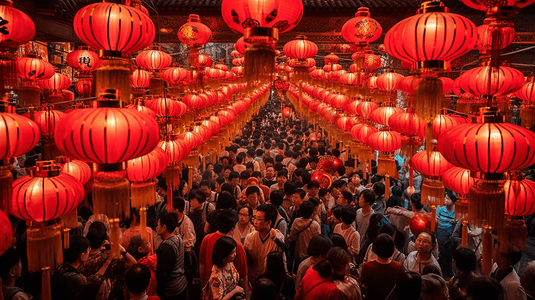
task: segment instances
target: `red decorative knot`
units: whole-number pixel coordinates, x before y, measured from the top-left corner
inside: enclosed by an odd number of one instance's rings
[[[372,149],[383,152],[393,152],[401,148],[401,135],[394,131],[376,131],[378,132],[371,133],[368,137],[367,143]]]
[[[53,65],[43,60],[38,58],[34,55],[28,55],[27,57],[19,58],[17,61],[17,74],[23,81],[32,81],[48,79],[52,77],[55,73],[55,69]]]
[[[161,174],[165,169],[169,163],[169,159],[166,152],[162,148],[156,147],[149,153],[140,157],[127,161],[127,177],[129,181],[134,182],[143,182],[155,177]]]
[[[31,175],[22,177],[13,182],[13,189],[12,200],[7,207],[10,214],[20,219],[31,222],[45,222],[50,220],[59,218],[73,211],[82,202],[84,195],[84,189],[81,183],[77,179],[70,175],[66,174],[59,174],[59,166],[56,167],[45,164],[45,162],[39,162],[37,168],[31,172]]]
[[[140,89],[148,88],[150,85],[150,72],[141,69],[137,69],[135,70],[134,70],[131,76],[131,86],[135,88],[142,88]]]
[[[66,115],[57,125],[55,133],[55,141],[59,151],[65,155],[88,163],[105,164],[117,164],[147,154],[157,145],[159,138],[159,130],[157,122],[147,114],[130,109],[114,107],[98,107],[99,105],[106,106],[112,106],[116,104],[116,97],[115,90],[107,90],[106,94],[101,92],[101,100],[97,102],[95,108],[78,109]],[[107,97],[113,100],[103,100]]]
[[[487,173],[503,173],[507,171],[521,169],[529,166],[535,163],[535,133],[516,125],[505,123],[480,123],[478,124],[464,124],[453,127],[440,135],[437,146],[440,152],[445,156],[448,161],[454,165],[478,172]]]
[[[303,60],[305,59],[314,57],[318,53],[318,48],[316,44],[308,40],[306,36],[300,35],[293,40],[285,44],[283,50],[285,55],[293,59]]]
[[[103,2],[88,5],[80,9],[75,16],[73,23],[76,35],[86,44],[95,49],[110,51],[114,54],[118,55],[121,53],[133,53],[141,50],[148,46],[153,42],[155,35],[155,27],[150,17],[139,10],[129,6],[112,3]]]
[[[210,40],[212,36],[212,32],[209,27],[202,23],[199,15],[194,14],[190,14],[187,22],[178,29],[177,35],[180,41],[190,47],[200,47],[205,44]]]
[[[74,50],[68,54],[66,59],[68,64],[72,67],[80,71],[93,71],[98,68],[100,63],[100,59],[97,53],[89,50],[87,46],[80,46],[78,50]]]
[[[419,172],[427,176],[431,176],[438,177],[443,175],[452,166],[439,151],[420,151],[413,156],[411,160],[412,166]]]
[[[303,14],[303,2],[300,0],[265,0],[255,1],[253,6],[248,0],[223,0],[221,7],[221,12],[224,20],[229,27],[234,31],[243,34],[245,29],[251,27],[256,27],[277,28],[280,34],[288,31],[295,27],[301,19]]]
[[[476,96],[485,95],[493,95],[491,96],[505,95],[513,93],[519,89],[524,85],[524,77],[523,73],[516,69],[509,67],[502,66],[498,67],[483,66],[472,69],[462,74],[462,78],[458,82],[460,88],[469,93]]]
[[[467,18],[457,14],[449,13],[447,9],[442,2],[433,2],[430,1],[422,3],[417,15],[404,19],[393,26],[387,33],[385,37],[385,43],[386,51],[392,56],[403,61],[414,63],[422,63],[417,67],[423,69],[431,68],[448,69],[448,63],[473,49],[477,39],[477,33],[475,24]]]
[[[356,13],[355,12],[355,17],[349,20],[343,25],[342,30],[342,35],[345,40],[351,43],[359,44],[360,43],[370,43],[376,40],[381,36],[382,32],[382,28],[380,24],[374,19],[370,17],[369,9],[365,7],[360,7]]]
[[[161,50],[160,46],[156,45],[152,45],[148,50],[143,51],[135,58],[136,64],[147,69],[151,71],[159,71],[164,69],[168,67],[172,64],[172,57],[168,54],[162,51]]]
[[[16,49],[18,45],[27,43],[28,41],[32,40],[35,35],[35,26],[32,20],[26,14],[19,10],[14,8],[10,5],[0,5],[0,18],[2,19],[0,31],[0,48],[7,48]]]
[[[58,91],[69,88],[70,87],[72,82],[68,76],[59,73],[55,73],[51,78],[39,81],[39,85],[44,88],[51,90]]]

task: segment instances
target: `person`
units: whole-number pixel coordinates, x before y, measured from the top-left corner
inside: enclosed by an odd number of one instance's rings
[[[431,273],[432,274],[428,274],[422,275],[422,281],[421,296],[422,300],[449,300],[449,294],[447,284],[446,282],[440,275]]]
[[[418,272],[407,271],[400,276],[398,280],[395,288],[394,293],[397,299],[398,300],[420,300],[422,281],[421,276]]]
[[[254,287],[249,300],[277,300],[278,298],[276,287],[274,283],[269,278],[263,277],[259,277],[255,282]]]
[[[470,280],[476,277],[477,259],[475,254],[471,249],[461,247],[457,249],[453,252],[453,269],[455,276],[450,279],[448,283],[448,287],[450,295],[450,298],[455,299],[466,296],[466,288]]]
[[[272,185],[277,184],[277,180],[274,178],[275,172],[274,167],[272,166],[266,166],[264,179],[263,177],[262,182],[262,183],[268,187],[270,188]]]
[[[146,238],[142,238],[139,234],[134,236],[130,240],[129,246],[127,250],[137,261],[138,264],[141,264],[149,268],[151,275],[150,281],[146,289],[147,295],[151,296],[156,295],[157,282],[156,281],[156,273],[157,259],[156,254],[150,254],[151,251],[150,246],[150,241]]]
[[[161,299],[157,296],[152,295],[148,295],[146,290],[151,280],[151,273],[150,269],[146,266],[142,264],[135,264],[128,268],[124,275],[124,281],[129,294],[129,300],[142,300],[140,299],[148,300],[158,300]]]
[[[334,261],[334,257],[338,257],[338,255],[333,255],[338,253],[340,248],[334,247],[328,252],[325,260],[308,269],[301,281],[294,299],[297,300],[306,300],[310,299],[317,300],[325,299],[334,300],[341,300],[343,299],[340,291],[332,280],[334,266],[344,262]],[[347,257],[347,261],[349,262],[349,257]]]
[[[260,190],[258,186],[250,186],[245,189],[245,201],[243,201],[242,205],[247,205],[253,209],[253,211],[255,210],[260,203],[259,198],[260,200]]]
[[[185,252],[192,251],[192,250],[196,242],[196,238],[195,229],[193,224],[191,220],[188,216],[184,214],[185,202],[184,198],[180,197],[173,197],[173,211],[177,214],[178,218],[178,223],[175,229],[174,233],[182,238],[184,244]]]
[[[444,201],[445,206],[438,206],[436,212],[438,223],[437,232],[436,230],[439,249],[439,256],[438,260],[442,271],[447,280],[453,276],[452,265],[452,256],[453,252],[456,247],[456,243],[452,235],[455,225],[455,203],[457,199],[453,192],[447,190]]]
[[[276,179],[277,183],[270,186],[270,193],[271,193],[276,190],[283,190],[284,188],[284,184],[287,182],[288,178],[288,174],[287,170],[281,170],[277,172],[277,174]]]
[[[522,253],[518,252],[502,253],[499,248],[499,242],[496,242],[494,248],[493,255],[493,259],[497,266],[496,270],[490,275],[499,281],[504,290],[504,300],[526,300],[526,293],[520,282],[520,279],[516,271],[513,266],[517,264],[520,260]]]
[[[416,237],[415,244],[416,250],[409,253],[405,260],[404,265],[405,269],[411,271],[417,272],[421,274],[424,268],[428,265],[435,265],[440,271],[440,266],[434,255],[431,250],[436,246],[436,239],[434,233],[426,231],[421,231]]]
[[[535,261],[531,261],[525,269],[523,274],[520,280],[522,287],[525,289],[527,298],[528,300],[532,300],[535,299]]]
[[[290,207],[290,216],[289,214],[290,221],[288,225],[291,229],[293,221],[296,219],[302,216],[300,209],[301,204],[305,201],[304,200],[306,193],[303,189],[299,188],[297,188],[291,193],[291,197],[292,207]]]
[[[332,276],[333,282],[340,292],[342,299],[347,300],[362,300],[362,294],[356,279],[349,275],[349,269],[351,262],[352,258],[348,251],[339,247],[335,247],[328,251],[326,259],[332,262],[333,273]]]
[[[371,216],[375,213],[371,206],[375,201],[375,197],[372,191],[368,190],[363,190],[359,199],[359,204],[360,208],[357,210],[356,223],[356,229],[360,235],[360,245],[364,245],[364,239],[370,223]]]
[[[294,259],[294,267],[293,274],[296,274],[299,264],[308,257],[307,252],[308,245],[313,236],[321,234],[321,229],[320,224],[313,219],[311,219],[315,209],[312,201],[304,201],[300,206],[301,217],[295,219],[290,230],[290,234],[287,240],[294,245],[293,249]]]
[[[178,216],[174,213],[169,213],[165,211],[160,214],[156,230],[158,235],[160,235],[164,241],[156,251],[157,259],[156,277],[157,281],[157,294],[162,300],[171,299],[185,299],[186,293],[187,280],[185,275],[184,264],[184,244],[181,238],[173,233],[178,223]]]
[[[194,252],[198,255],[200,247],[202,240],[206,234],[205,229],[208,217],[208,214],[215,210],[214,205],[206,201],[206,197],[201,191],[197,190],[191,190],[187,195],[190,206],[187,215],[192,222],[195,231],[196,241],[193,247]]]
[[[265,265],[266,264],[266,272],[259,277],[269,278],[275,285],[275,289],[280,295],[280,299],[293,299],[295,295],[296,291],[295,284],[292,277],[287,273],[285,267],[284,256],[282,252],[277,251],[273,251],[267,254]]]
[[[333,243],[327,236],[321,235],[316,235],[311,239],[307,250],[308,258],[302,261],[298,268],[295,280],[295,286],[298,287],[302,279],[309,267],[314,265],[324,260],[329,250],[333,247]]]
[[[504,289],[502,286],[495,278],[486,276],[478,276],[471,280],[466,290],[468,298],[472,300],[500,300],[504,299]]]
[[[236,225],[232,231],[233,235],[232,235],[236,242],[243,244],[246,236],[250,233],[254,231],[254,227],[251,222],[252,217],[253,213],[253,209],[249,206],[241,206],[238,210],[238,221]]]
[[[132,208],[130,213],[131,217],[130,227],[122,233],[121,238],[121,246],[127,250],[130,239],[134,236],[140,233],[140,215],[138,209]],[[159,246],[160,240],[156,244],[157,235],[153,234],[153,230],[148,226],[146,228],[147,234],[151,242],[151,246],[154,245]],[[153,251],[153,249],[150,250]]]
[[[285,245],[283,241],[285,239],[280,232],[273,228],[277,217],[277,209],[275,206],[267,204],[263,204],[258,207],[253,220],[255,231],[249,234],[245,239],[244,244],[244,248],[247,254],[249,277],[249,281],[253,284],[258,276],[265,272],[265,266],[264,261],[267,254],[275,250],[280,251],[284,250],[280,247]]]
[[[392,190],[392,194],[389,198],[387,202],[387,208],[390,207],[397,207],[395,206],[403,207],[403,201],[402,199],[403,191],[401,187],[402,186],[396,185],[392,187],[391,192]]]
[[[390,235],[394,240],[395,246],[394,251],[390,259],[393,261],[397,261],[403,265],[406,257],[405,254],[400,251],[405,245],[405,237],[395,226],[390,223],[385,225],[379,230],[379,234],[385,233]],[[364,257],[363,262],[373,261],[377,259],[377,254],[374,253],[373,248],[373,243],[368,246],[367,251]]]
[[[355,262],[360,250],[360,236],[359,232],[354,229],[351,225],[356,219],[356,214],[355,210],[353,206],[342,206],[340,215],[342,223],[336,225],[333,232],[342,235],[344,238],[348,247],[348,250],[352,258],[352,262]]]
[[[395,247],[394,241],[391,236],[385,233],[381,233],[373,242],[373,251],[378,256],[376,260],[365,262],[362,267],[361,279],[362,287],[362,292],[367,300],[379,300],[388,299],[393,293],[393,291],[399,278],[405,271],[405,269],[402,264],[396,261],[392,261],[391,257],[394,251]]]
[[[372,210],[373,209],[375,213],[379,213],[384,214],[387,207],[386,205],[385,194],[385,187],[384,183],[380,182],[377,182],[373,185],[372,190],[374,194],[375,198],[374,204],[373,202],[372,206]]]
[[[0,277],[2,285],[3,295],[3,299],[8,300],[28,300],[32,299],[32,296],[26,293],[20,288],[15,285],[16,280],[20,278],[22,274],[22,267],[21,258],[15,249],[10,247],[0,257]]]
[[[203,289],[207,293],[211,293],[213,300],[227,300],[231,299],[237,295],[244,293],[244,289],[238,284],[240,280],[239,274],[234,265],[233,262],[236,257],[236,242],[230,237],[224,236],[215,241],[211,257],[212,263],[212,267],[210,277],[207,283],[209,289]]]

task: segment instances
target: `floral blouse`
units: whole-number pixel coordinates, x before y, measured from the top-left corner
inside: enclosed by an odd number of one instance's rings
[[[239,279],[239,274],[236,269],[232,262],[221,268],[213,264],[211,275],[209,281],[210,286],[213,297],[213,300],[219,300],[229,293],[238,285]]]

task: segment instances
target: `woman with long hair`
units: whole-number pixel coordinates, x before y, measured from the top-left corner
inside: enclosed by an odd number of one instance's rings
[[[267,254],[265,265],[266,263],[266,269],[265,273],[260,276],[268,278],[275,284],[278,299],[282,299],[289,300],[295,298],[295,285],[293,280],[291,276],[286,272],[284,260],[283,253],[279,251],[273,251]]]
[[[212,259],[213,266],[210,278],[207,283],[207,285],[203,290],[204,297],[206,297],[206,293],[212,293],[212,300],[229,300],[236,296],[244,293],[244,289],[238,285],[239,281],[239,274],[236,269],[233,262],[236,256],[236,242],[231,237],[222,237],[215,242],[213,250]]]

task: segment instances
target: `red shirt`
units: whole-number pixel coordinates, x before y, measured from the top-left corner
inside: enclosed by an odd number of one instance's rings
[[[393,261],[389,264],[381,264],[376,261],[368,261],[363,264],[361,275],[363,297],[365,295],[367,300],[384,300],[392,290],[400,277],[405,271],[404,267],[398,261]]]
[[[214,244],[218,240],[223,236],[217,232],[205,235],[201,245],[199,256],[199,263],[204,265],[204,275],[201,279],[201,286],[204,286],[210,277],[213,264],[212,263],[212,256]],[[240,279],[244,279],[248,275],[247,264],[247,260],[245,251],[243,247],[240,243],[237,243],[236,253],[236,257],[234,261],[234,264],[240,276]]]
[[[300,283],[297,293],[295,296],[294,300],[326,300],[324,299],[333,300],[342,300],[341,294],[330,278],[325,278],[321,277],[319,273],[311,267],[307,271]]]

